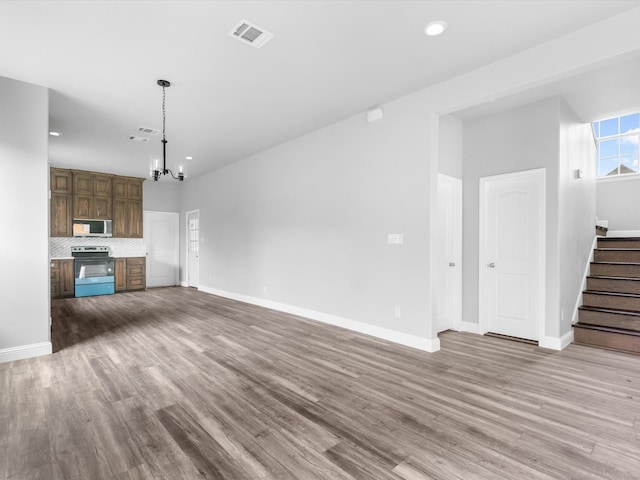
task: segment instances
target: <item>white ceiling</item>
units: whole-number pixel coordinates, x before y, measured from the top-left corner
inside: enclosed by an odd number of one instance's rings
[[[555,96],[563,97],[583,122],[590,122],[629,113],[636,113],[640,111],[640,57],[636,56],[627,58],[587,72],[534,88],[517,94],[511,95],[455,112],[456,116],[464,121],[472,120],[487,115],[524,105],[536,101]]]
[[[127,140],[141,126],[161,129],[161,89],[155,82],[161,78],[173,82],[167,93],[167,146],[169,165],[190,155],[189,175],[199,175],[394,99],[542,43],[640,5],[640,1],[519,1],[400,1],[297,1],[0,1],[0,75],[51,88],[50,128],[63,134],[50,140],[50,160],[53,165],[143,177],[148,172],[149,154],[162,152],[159,136],[144,145]],[[228,36],[229,31],[244,18],[276,34],[262,49],[256,49]],[[535,96],[558,92],[592,97],[590,92],[575,93],[575,82],[565,80],[549,90],[529,94]],[[438,38],[424,36],[423,27],[432,20],[445,20],[450,28]],[[638,79],[637,62],[620,66],[619,79],[634,73]],[[461,112],[462,118],[474,118],[483,110]],[[594,86],[608,74],[602,71],[600,79],[589,77]],[[612,109],[604,98],[600,110]],[[595,113],[586,113],[573,106],[586,119]],[[524,97],[511,98],[512,103],[522,102]],[[508,102],[488,108],[505,108]]]

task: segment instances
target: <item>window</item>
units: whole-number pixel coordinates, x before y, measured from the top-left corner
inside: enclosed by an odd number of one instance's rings
[[[601,120],[593,123],[593,129],[597,144],[597,177],[607,177],[630,174],[636,174],[640,172],[639,157],[640,113]]]

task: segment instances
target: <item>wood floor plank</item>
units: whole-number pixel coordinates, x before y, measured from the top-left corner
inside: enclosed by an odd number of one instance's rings
[[[234,478],[239,480],[252,478],[248,471],[225,451],[223,447],[219,444],[185,408],[180,405],[176,404],[157,411],[156,415],[169,434],[191,460],[202,476],[214,479],[227,479]]]
[[[175,287],[97,297],[52,300],[52,337],[54,355],[0,364],[0,480],[33,478],[110,480],[215,478],[232,480],[465,479],[638,479],[640,433],[640,356],[575,345],[557,352],[507,340],[451,331],[440,335],[441,351],[430,354],[350,331],[185,288]]]
[[[20,479],[39,479],[48,480],[53,478],[53,467],[50,454],[48,432],[46,423],[34,429],[20,431],[16,433],[7,435],[7,455],[6,476],[7,480]]]
[[[117,404],[116,411],[138,451],[143,462],[142,472],[148,472],[153,478],[194,478],[198,479],[203,478],[187,455],[183,452],[166,430],[153,411],[147,405],[144,399],[137,397],[132,397]]]
[[[90,425],[77,411],[67,411],[58,413],[48,419],[49,433],[49,443],[52,457],[53,471],[53,478],[57,480],[80,480],[89,478],[96,479],[106,478],[107,473],[101,471],[96,452],[91,442],[92,435]]]

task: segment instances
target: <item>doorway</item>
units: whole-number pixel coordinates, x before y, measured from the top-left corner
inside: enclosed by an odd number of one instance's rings
[[[199,286],[199,210],[195,210],[187,212],[186,222],[187,254],[187,265],[186,278],[187,286],[198,288]]]
[[[437,256],[438,265],[437,306],[436,328],[438,333],[450,329],[461,330],[462,268],[461,262],[462,240],[462,180],[438,173],[438,195]]]
[[[175,212],[166,212],[144,211],[144,233],[147,259],[146,272],[146,287],[176,286],[178,282],[179,254],[179,214]]]
[[[479,320],[481,333],[493,333],[532,340],[540,340],[544,331],[544,318],[545,296],[544,283],[545,263],[545,169],[533,170],[480,178],[480,206],[479,239],[480,243],[479,286]]]

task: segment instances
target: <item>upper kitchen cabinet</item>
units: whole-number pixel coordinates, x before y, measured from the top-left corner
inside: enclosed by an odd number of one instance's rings
[[[143,207],[142,202],[143,178],[125,177],[116,177],[113,181],[113,211],[114,215],[113,222],[113,237],[139,238],[143,238]]]
[[[73,177],[73,218],[84,219],[91,219],[112,220],[112,175],[101,174],[92,172],[78,171],[72,171]]]
[[[144,178],[125,177],[94,172],[50,168],[51,204],[51,229],[50,233],[52,237],[69,237],[73,235],[73,219],[113,220],[113,236],[123,238],[143,238],[143,221],[142,198]]]
[[[69,170],[60,169],[54,168],[50,168],[50,186],[52,193],[72,194],[73,190],[73,181],[71,173]]]
[[[51,190],[50,211],[50,219],[51,236],[62,237],[72,237],[72,196],[73,188],[72,183],[73,181],[71,172],[67,170],[52,168],[50,170],[50,186]]]

